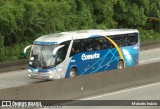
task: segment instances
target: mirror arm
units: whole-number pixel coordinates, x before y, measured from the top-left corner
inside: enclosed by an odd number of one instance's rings
[[[24,52],[24,57],[26,57],[26,53],[27,49],[28,49],[33,45],[28,45],[30,46],[25,47]]]
[[[53,50],[53,56],[55,56],[57,51],[59,51],[57,50],[61,48],[65,46],[64,45],[61,45],[57,47]]]

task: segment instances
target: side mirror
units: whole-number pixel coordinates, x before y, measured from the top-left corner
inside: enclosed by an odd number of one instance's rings
[[[64,47],[64,45],[61,45],[57,47],[53,50],[52,54],[53,52],[53,57],[55,57],[57,52],[60,48]]]
[[[26,59],[26,55],[27,49],[28,49],[33,45],[30,45],[24,48],[24,56]]]

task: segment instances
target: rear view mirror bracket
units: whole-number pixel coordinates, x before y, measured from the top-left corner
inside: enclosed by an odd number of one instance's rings
[[[56,52],[61,48],[65,46],[63,45],[61,45],[57,47],[53,50],[52,54],[53,52],[53,57],[57,56],[56,55]]]
[[[30,45],[24,48],[24,56],[26,59],[26,55],[27,49],[28,49],[33,45]]]

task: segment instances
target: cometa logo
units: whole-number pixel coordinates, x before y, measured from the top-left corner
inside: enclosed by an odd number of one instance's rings
[[[88,55],[84,54],[82,54],[81,59],[83,60],[87,60],[100,58],[100,54],[99,53],[95,53],[95,54]]]

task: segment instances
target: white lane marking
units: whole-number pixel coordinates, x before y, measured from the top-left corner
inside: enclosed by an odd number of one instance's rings
[[[152,59],[141,61],[138,62],[142,63],[151,61],[160,60],[160,58],[155,58],[153,59]]]
[[[149,84],[137,87],[123,90],[116,92],[106,94],[97,96],[84,99],[79,99],[82,100],[89,100],[102,97],[106,96],[115,95],[113,94],[118,94],[130,91],[141,89],[147,87],[155,86],[156,85],[160,85],[160,82],[158,83]]]
[[[0,87],[6,86],[4,85],[0,85]]]
[[[74,99],[79,101],[74,101],[66,103],[62,103],[62,105],[66,105],[71,104],[78,102],[81,102],[78,100],[89,100],[98,98],[106,96],[108,96],[112,95],[126,92],[140,89],[147,87],[155,86],[156,85],[160,85],[160,82],[158,83],[149,84],[137,87],[123,90],[115,92],[105,94],[93,97],[82,99]]]

